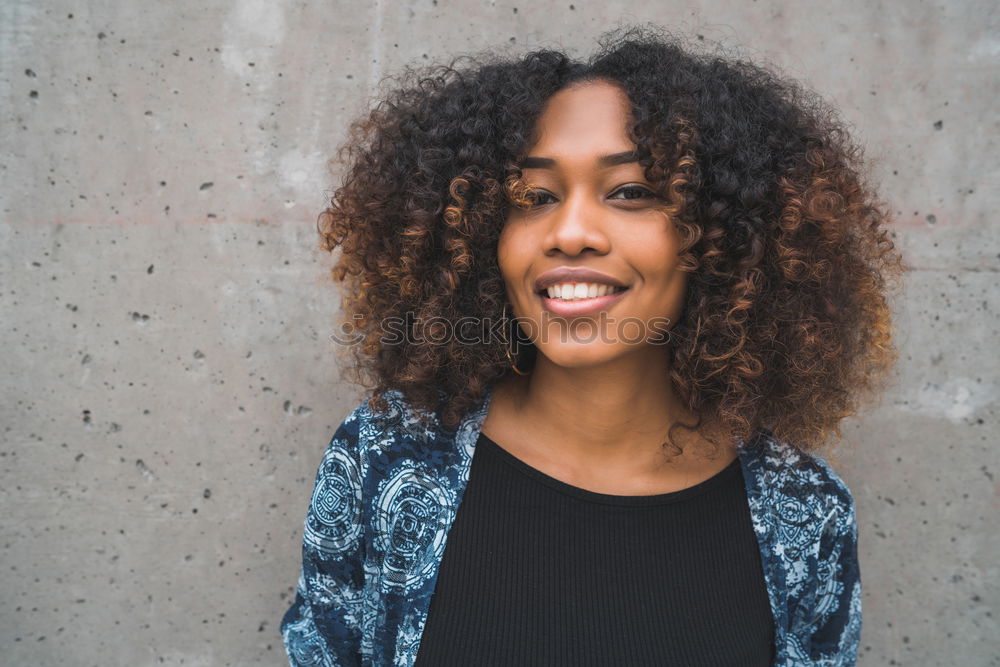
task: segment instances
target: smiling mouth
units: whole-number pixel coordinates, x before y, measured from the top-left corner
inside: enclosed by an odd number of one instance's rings
[[[566,318],[591,317],[600,312],[608,310],[623,299],[629,288],[615,286],[614,289],[588,290],[586,297],[582,296],[583,289],[580,290],[581,296],[577,297],[574,289],[572,297],[567,287],[566,298],[559,296],[550,298],[548,290],[542,291],[539,296],[543,310],[556,316]],[[594,297],[589,295],[597,293]]]
[[[591,290],[584,295],[577,296],[582,292],[564,289],[560,290],[558,286],[547,288],[536,292],[540,297],[550,299],[559,302],[571,302],[592,300],[608,296],[616,295],[629,289],[628,287],[623,287],[608,285],[596,290]]]

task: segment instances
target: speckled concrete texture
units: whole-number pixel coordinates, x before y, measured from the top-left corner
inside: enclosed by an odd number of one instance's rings
[[[837,466],[858,501],[864,605],[861,665],[1000,665],[1000,457],[997,452],[1000,324],[997,130],[1000,125],[1000,13],[992,2],[704,0],[686,3],[618,2],[302,2],[251,0],[152,3],[1,0],[0,5],[0,340],[4,351],[0,371],[0,665],[285,665],[278,628],[298,575],[301,527],[316,467],[335,426],[361,399],[360,390],[340,380],[331,332],[340,299],[326,276],[330,258],[318,250],[314,220],[335,182],[324,166],[344,138],[347,123],[377,97],[380,78],[407,63],[427,63],[486,47],[515,51],[561,45],[581,56],[601,32],[618,24],[649,21],[730,44],[803,80],[837,104],[865,145],[883,194],[897,209],[896,239],[913,269],[897,306],[902,357],[896,380],[881,403],[848,423]]]

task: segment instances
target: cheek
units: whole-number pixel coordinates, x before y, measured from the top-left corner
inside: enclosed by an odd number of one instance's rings
[[[673,310],[677,303],[683,300],[686,290],[688,274],[679,268],[680,259],[677,253],[679,246],[673,234],[646,238],[644,243],[638,241],[631,247],[634,266],[642,278],[644,287],[648,288],[646,296],[651,307],[657,310]]]
[[[504,228],[499,237],[497,249],[498,262],[505,281],[508,285],[517,281],[519,275],[523,276],[530,262],[530,256],[531,240],[525,230],[515,223],[508,223]]]

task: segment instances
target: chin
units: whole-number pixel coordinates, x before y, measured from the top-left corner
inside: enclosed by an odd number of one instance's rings
[[[557,366],[567,368],[584,368],[598,366],[615,360],[621,356],[621,351],[610,345],[594,344],[582,344],[580,345],[551,345],[538,350],[539,356],[543,356],[551,363]]]

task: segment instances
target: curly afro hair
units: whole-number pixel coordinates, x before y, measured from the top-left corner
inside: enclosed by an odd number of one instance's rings
[[[481,55],[421,69],[406,69],[367,117],[355,121],[340,156],[342,183],[318,221],[323,250],[341,252],[331,272],[343,285],[344,322],[361,342],[351,345],[353,380],[373,390],[369,406],[384,410],[383,391],[398,390],[416,407],[436,412],[448,429],[481,400],[487,387],[512,372],[505,340],[429,342],[410,335],[386,342],[385,322],[402,322],[410,333],[422,322],[498,321],[508,303],[497,257],[498,237],[512,207],[523,203],[524,190],[517,165],[531,146],[533,126],[549,96],[572,83],[596,79],[618,83],[633,106],[630,132],[650,182],[658,185],[682,240],[682,269],[691,272],[683,315],[675,322],[669,347],[671,385],[695,415],[711,415],[742,440],[762,428],[805,452],[842,439],[839,423],[879,390],[898,356],[892,338],[889,296],[905,268],[886,231],[892,210],[878,199],[865,174],[861,148],[852,141],[834,109],[805,87],[746,60],[697,51],[655,28],[624,28],[603,36],[597,53],[583,63],[555,50],[539,50],[520,57]]]

